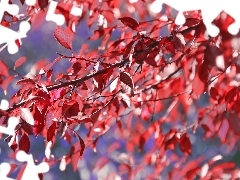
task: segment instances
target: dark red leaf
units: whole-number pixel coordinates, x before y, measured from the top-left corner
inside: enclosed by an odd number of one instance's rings
[[[186,21],[183,26],[193,27],[194,26],[198,25],[200,22],[200,20],[195,18],[186,18]]]
[[[191,150],[192,146],[188,136],[187,133],[185,133],[181,136],[180,141],[180,148],[184,154],[185,153],[187,155],[191,155]]]
[[[47,131],[47,141],[51,141],[53,138],[55,134],[56,127],[56,123],[54,121]]]
[[[23,5],[25,2],[25,0],[20,0],[21,4]]]
[[[25,134],[24,133],[19,142],[19,149],[26,152],[27,154],[29,152],[30,146],[30,142],[28,136]]]
[[[132,89],[134,88],[133,80],[132,79],[130,75],[131,74],[129,74],[126,72],[121,72],[120,75],[120,81],[127,85],[128,86]]]
[[[146,140],[144,136],[142,135],[140,138],[139,146],[139,150],[142,151],[144,147]]]
[[[230,89],[226,95],[225,100],[228,104],[229,103],[236,100],[237,98],[237,94],[238,96],[237,92],[237,88],[235,87],[231,89],[231,91]]]
[[[38,110],[37,106],[34,106],[33,117],[34,115],[34,132],[36,136],[40,133],[41,133],[44,127],[44,115]]]
[[[203,129],[207,132],[210,132],[208,131],[212,132],[211,131],[209,127],[205,124],[203,124],[201,125]]]
[[[154,58],[152,57],[147,57],[146,59],[145,57],[145,62],[150,65],[154,67],[157,67],[157,64]]]
[[[70,102],[65,102],[63,105],[62,109],[63,113],[65,116],[66,117],[77,116],[79,111],[79,106],[78,102],[74,101],[68,101]]]
[[[136,29],[139,25],[139,23],[134,19],[130,17],[122,17],[124,18],[119,18],[120,21],[125,25],[131,28],[132,29],[136,30]]]
[[[14,142],[10,147],[15,153],[15,149],[16,150],[18,146],[16,142]]]
[[[208,80],[209,76],[209,72],[208,68],[205,63],[202,63],[198,68],[198,75],[200,79],[203,83],[206,83]]]
[[[122,125],[120,120],[117,120],[116,122],[119,129],[122,130]]]
[[[72,50],[72,38],[70,37],[70,33],[69,35],[65,30],[63,30],[59,27],[57,27],[54,33],[54,36],[61,45],[66,48],[70,50]]]
[[[38,0],[38,3],[41,10],[42,10],[48,6],[48,0]]]
[[[88,88],[85,82],[84,81],[81,87],[82,90],[88,90]]]
[[[215,46],[211,45],[207,46],[207,47],[204,52],[204,63],[209,66],[211,67],[216,65],[216,60],[217,56],[221,55],[222,53],[221,49]]]
[[[14,68],[14,70],[18,67],[22,65],[26,60],[26,57],[24,56],[22,57],[21,57],[17,60],[16,60]]]
[[[73,130],[73,133],[78,137],[81,149],[80,150],[80,155],[79,153],[80,157],[82,156],[85,149],[85,144],[81,137],[80,136],[77,132]]]
[[[218,90],[214,87],[211,87],[210,91],[210,95],[214,100],[218,100],[219,96]]]

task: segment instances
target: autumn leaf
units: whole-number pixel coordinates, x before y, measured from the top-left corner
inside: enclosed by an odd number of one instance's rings
[[[42,8],[42,10],[48,6],[48,0],[38,0],[38,3],[41,10]]]
[[[130,17],[122,17],[124,18],[119,18],[120,21],[125,25],[131,28],[131,29],[135,30],[139,27],[139,23],[134,19]]]
[[[55,134],[56,127],[56,123],[54,121],[51,126],[48,128],[47,133],[47,141],[51,141],[53,138]]]
[[[181,136],[180,141],[180,148],[184,154],[185,153],[187,155],[191,155],[192,147],[190,140],[187,134],[188,133],[185,133]]]
[[[125,72],[121,72],[120,75],[120,81],[127,85],[128,86],[132,89],[134,88],[133,80],[132,79],[129,73]]]
[[[9,76],[8,67],[1,59],[0,61],[0,75],[2,75],[6,77],[8,77]]]
[[[219,94],[217,89],[215,87],[211,87],[210,92],[210,96],[215,100],[217,100],[219,98]]]
[[[14,70],[18,67],[22,65],[22,63],[23,65],[26,60],[26,57],[24,56],[22,57],[21,57],[17,60],[16,61],[14,66]]]
[[[27,135],[25,134],[24,133],[19,142],[19,149],[26,152],[27,154],[29,152],[30,146],[30,141]]]
[[[70,36],[70,34],[69,34],[64,30],[63,30],[59,27],[57,27],[54,33],[54,36],[61,45],[67,49],[72,50],[72,40]]]

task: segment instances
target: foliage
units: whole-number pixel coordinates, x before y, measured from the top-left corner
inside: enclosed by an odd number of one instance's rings
[[[240,118],[239,75],[240,71],[238,58],[239,54],[238,49],[239,34],[234,36],[227,31],[227,27],[233,22],[232,18],[223,12],[214,22],[220,29],[219,35],[215,37],[208,36],[199,11],[188,12],[185,24],[179,26],[174,23],[172,8],[166,6],[164,13],[151,15],[149,8],[145,8],[150,1],[138,1],[134,3],[118,1],[75,1],[71,0],[66,2],[60,1],[56,11],[64,15],[66,22],[66,26],[57,27],[52,37],[64,48],[70,53],[57,52],[57,57],[47,64],[38,64],[38,71],[33,77],[21,76],[18,72],[18,68],[29,63],[24,56],[16,61],[14,67],[7,65],[5,59],[0,60],[0,78],[1,88],[7,92],[9,83],[15,78],[20,89],[9,99],[10,105],[8,109],[0,111],[2,126],[8,123],[8,118],[13,116],[18,117],[20,121],[15,130],[15,136],[11,135],[5,138],[14,154],[20,150],[30,154],[33,137],[42,136],[45,143],[45,157],[41,160],[48,163],[51,167],[60,162],[62,170],[71,165],[74,171],[78,170],[78,163],[83,160],[88,161],[91,157],[84,154],[87,149],[92,149],[96,155],[89,166],[92,172],[99,172],[106,167],[111,167],[116,170],[107,171],[105,178],[112,179],[119,177],[130,179],[156,179],[160,177],[172,179],[192,179],[197,177],[205,179],[230,177],[235,180],[239,175],[238,164],[230,159],[238,149],[240,130],[239,116]],[[72,42],[79,40],[74,38],[74,27],[84,21],[93,32],[83,46],[73,49]],[[35,6],[27,7],[25,14],[33,25],[38,26],[36,22],[41,20],[39,14],[46,11],[48,6],[48,1],[39,1]],[[56,158],[51,150],[59,140],[59,136],[68,143],[69,152],[61,157]],[[18,23],[22,20],[5,13],[5,17],[1,24],[10,27],[11,23]],[[70,64],[63,73],[54,68],[59,62],[68,60]],[[78,17],[69,14],[73,4],[82,8],[82,15]],[[90,45],[93,41],[98,44],[98,49],[91,50]],[[121,34],[117,40],[112,38],[113,33]],[[214,146],[222,150],[211,154]],[[170,34],[160,37],[166,29]],[[100,146],[104,146],[104,153],[100,154]],[[11,166],[15,168],[24,168],[24,166]],[[218,160],[221,154],[222,160]]]

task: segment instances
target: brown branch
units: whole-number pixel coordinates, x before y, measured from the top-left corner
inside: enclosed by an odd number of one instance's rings
[[[168,97],[155,99],[150,100],[138,101],[131,100],[131,101],[136,102],[148,102],[153,101],[153,102],[165,100],[180,96],[180,95],[185,94],[191,91],[185,91],[177,94],[175,94],[173,95]]]
[[[76,79],[71,81],[57,84],[51,85],[46,87],[48,91],[50,91],[64,87],[66,87],[72,85],[78,85],[78,86],[82,84],[86,81],[94,77],[99,75],[104,74],[111,68],[114,68],[123,66],[129,62],[129,61],[128,57],[127,59],[112,65],[104,69],[98,71],[98,72],[87,75],[81,78]],[[135,95],[148,90],[167,80],[181,70],[181,68],[180,66],[177,70],[172,73],[162,80],[151,85],[133,94]],[[18,108],[24,105],[28,100],[27,100],[14,105],[5,111],[8,113],[12,112],[13,110]],[[191,31],[196,29],[199,25],[198,23],[198,25],[191,27],[188,28],[177,33],[185,34],[191,32]],[[149,46],[148,50],[158,46],[159,42],[160,41],[156,41],[149,45]],[[134,53],[133,57],[135,57],[144,51],[146,51],[145,48],[144,50],[140,50]],[[168,40],[172,40],[173,39],[172,35],[171,35],[167,37]],[[59,55],[62,56],[64,55]]]
[[[61,83],[62,84],[57,84],[49,86],[46,87],[48,91],[53,91],[51,90],[57,89],[71,85],[76,85],[76,84],[80,85],[87,80],[88,80],[96,76],[103,74],[105,74],[109,69],[118,67],[122,66],[130,60],[126,59],[121,62],[114,64],[111,66],[104,69],[98,71],[98,72],[91,74],[85,76],[81,78],[67,82]]]
[[[159,81],[151,85],[150,85],[143,89],[139,90],[135,92],[134,91],[134,95],[136,95],[142,92],[144,92],[148,90],[153,88],[163,82],[169,79],[177,73],[182,69],[180,66],[179,68],[174,71],[174,72],[170,74],[166,77]]]

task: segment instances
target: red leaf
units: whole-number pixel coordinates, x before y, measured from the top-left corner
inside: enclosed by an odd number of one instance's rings
[[[141,119],[145,120],[143,121],[148,121],[149,120],[151,113],[150,115],[150,110],[148,106],[145,106],[141,113]]]
[[[107,51],[109,52],[114,50],[121,42],[125,40],[126,39],[121,39],[119,40],[118,40],[112,43],[110,47],[109,47]]]
[[[17,82],[16,85],[23,85],[30,84],[34,85],[35,83],[35,81],[31,79],[27,78],[28,79],[22,79]]]
[[[192,146],[188,136],[187,133],[185,133],[181,136],[180,141],[180,148],[182,151],[184,153],[188,155],[191,155],[191,150]]]
[[[73,133],[78,137],[80,144],[81,148],[80,153],[80,158],[82,156],[85,149],[85,144],[81,137],[80,136],[77,132],[73,130]]]
[[[174,135],[173,137],[165,142],[165,148],[164,146],[165,150],[169,149],[174,150],[177,142],[178,140],[176,136]]]
[[[38,3],[41,10],[42,10],[48,6],[48,0],[38,0]]]
[[[112,32],[112,31],[116,26],[112,27],[110,27],[102,29],[95,30],[93,36],[90,37],[89,40],[96,40],[103,36],[104,35],[113,33]]]
[[[44,127],[44,115],[38,110],[37,106],[34,106],[34,110],[33,115],[34,113],[33,117],[34,115],[34,131],[35,135],[38,135],[41,131],[42,133],[42,131]]]
[[[89,40],[95,40],[101,37],[105,34],[105,31],[102,29],[98,29],[100,30],[95,30],[93,36],[90,37]]]
[[[78,144],[76,143],[75,145],[74,143],[74,147],[73,145],[70,151],[70,154],[72,166],[75,173],[77,170],[77,166],[79,158],[79,154],[77,153],[78,149]]]
[[[30,146],[30,142],[28,136],[25,134],[24,133],[19,142],[19,149],[25,151],[27,154],[29,152]]]
[[[16,60],[14,68],[14,70],[18,67],[22,65],[26,60],[26,57],[24,56],[22,57],[21,57],[17,60]]]
[[[237,94],[238,96],[237,92],[237,88],[235,87],[233,88],[229,91],[228,92],[226,95],[225,100],[227,103],[231,103],[231,102],[236,100],[237,98]]]
[[[131,28],[132,29],[136,30],[136,29],[139,25],[139,23],[134,19],[130,17],[122,17],[124,18],[119,18],[120,21],[125,25]]]
[[[218,90],[214,87],[211,87],[210,91],[210,95],[214,100],[218,100],[219,96]]]
[[[205,88],[205,83],[202,82],[199,77],[198,74],[196,74],[194,79],[192,83],[192,86],[194,94],[198,97],[204,92]]]
[[[195,18],[187,18],[186,21],[183,26],[193,27],[194,26],[198,25],[200,22],[200,20]]]
[[[150,65],[154,67],[157,67],[157,64],[153,57],[147,57],[146,59],[145,57],[145,62]]]
[[[23,5],[25,2],[25,0],[20,0],[21,4]]]
[[[204,54],[204,63],[209,66],[211,66],[211,67],[216,65],[216,60],[217,56],[222,55],[222,53],[221,49],[215,46],[211,45],[210,45],[205,49]]]
[[[59,27],[57,27],[54,33],[54,36],[61,45],[66,48],[70,50],[72,50],[72,40],[69,34],[64,30],[63,30]]]
[[[184,52],[185,45],[186,43],[182,34],[178,33],[172,33],[173,39],[173,45],[175,49],[175,51],[178,50],[176,51]]]
[[[142,136],[144,135],[140,136],[140,138],[139,142],[140,140],[139,145],[139,150],[142,151],[144,147],[146,140],[144,136]]]
[[[200,79],[203,83],[207,82],[209,77],[209,71],[206,64],[204,63],[202,63],[198,68],[198,75]]]
[[[134,88],[133,80],[132,79],[130,75],[131,74],[129,74],[126,72],[121,72],[120,75],[120,81],[127,85],[128,86],[132,89]]]
[[[62,109],[65,117],[77,116],[79,111],[79,106],[78,102],[74,101],[68,101],[70,102],[65,102],[63,105]]]
[[[205,124],[203,124],[201,125],[203,129],[207,132],[210,131],[211,132],[210,128]]]
[[[59,56],[59,57],[56,58],[53,62],[48,64],[44,67],[44,71],[49,71],[55,63],[56,63],[64,57]]]
[[[2,75],[8,77],[9,76],[8,69],[7,65],[1,60],[0,61],[0,75]]]
[[[12,81],[14,77],[12,76],[7,77],[2,83],[1,86],[4,91],[6,91],[8,86]]]
[[[117,120],[116,122],[119,129],[122,130],[122,125],[120,120]]]
[[[56,127],[56,123],[54,121],[47,131],[47,141],[51,141],[55,134]]]
[[[223,162],[220,164],[216,164],[216,166],[214,166],[211,170],[211,172],[216,173],[222,172],[224,170],[229,169],[227,170],[232,169],[236,166],[235,162]]]

